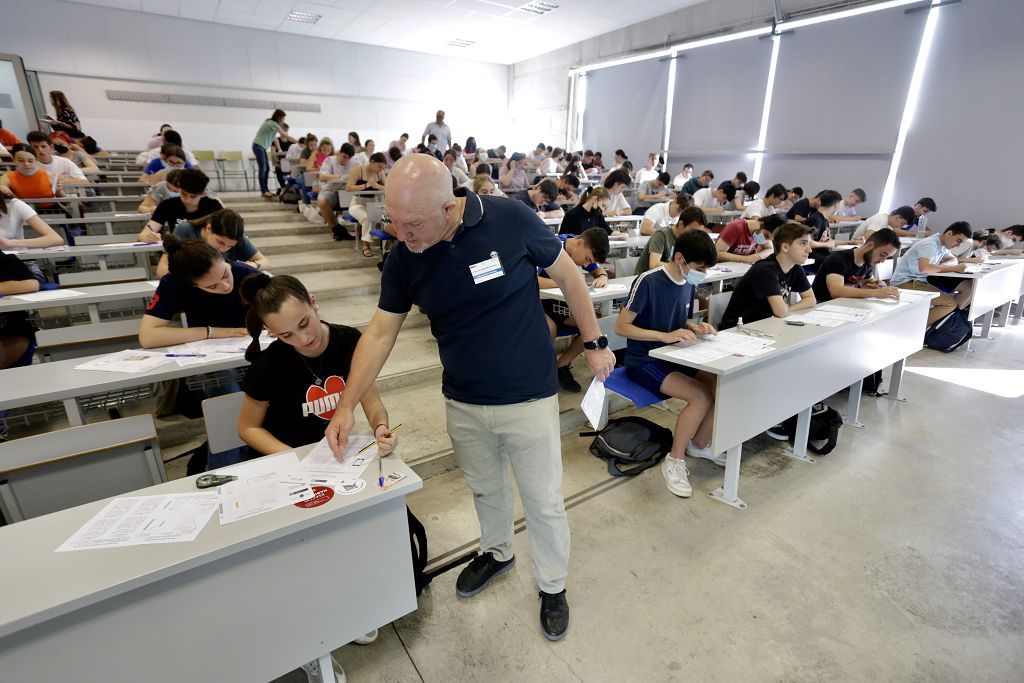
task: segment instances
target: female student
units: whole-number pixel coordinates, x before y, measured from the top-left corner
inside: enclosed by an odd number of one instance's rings
[[[64,193],[60,179],[38,166],[35,153],[31,146],[23,143],[19,143],[10,148],[16,166],[14,170],[0,176],[0,188],[7,190],[15,196],[22,199],[38,199],[62,197]],[[37,204],[40,209],[51,208],[57,206],[55,202]]]
[[[260,190],[264,198],[272,198],[276,196],[269,192],[268,183],[270,168],[268,152],[275,138],[280,136],[292,142],[297,142],[282,129],[286,114],[282,109],[275,109],[271,116],[262,123],[255,136],[252,143],[252,150],[257,161]]]
[[[386,159],[383,153],[373,153],[369,158],[369,163],[355,168],[348,174],[346,190],[351,193],[374,190],[384,191],[385,181],[384,169],[386,165]],[[366,257],[375,257],[371,247],[373,238],[370,233],[372,223],[369,218],[367,207],[368,198],[357,195],[352,196],[348,211],[359,223],[359,230],[363,244],[362,254]]]
[[[498,194],[497,190],[492,179],[486,175],[478,175],[473,178],[472,185],[472,190],[475,194],[489,196]]]
[[[503,167],[500,172],[499,181],[501,188],[508,190],[524,189],[528,187],[528,178],[525,171],[522,167],[526,165],[525,156],[521,153],[514,153],[508,163],[507,167]]]
[[[35,348],[35,330],[26,311],[18,311],[8,313],[0,313],[0,369],[30,365]],[[30,293],[38,291],[40,285],[38,280],[29,269],[26,264],[13,254],[6,254],[0,249],[0,296]]]
[[[724,458],[715,458],[710,449],[713,422],[714,378],[696,370],[654,359],[648,355],[651,350],[667,344],[686,341],[693,342],[700,336],[717,333],[710,324],[691,321],[698,286],[703,282],[706,270],[717,262],[715,247],[707,233],[700,230],[691,230],[677,237],[672,260],[659,268],[645,272],[635,280],[626,304],[620,311],[615,327],[616,334],[627,338],[625,361],[626,374],[632,381],[665,398],[671,397],[683,399],[687,405],[678,415],[673,433],[673,445],[661,468],[668,490],[679,497],[691,497],[692,491],[683,454],[710,460],[724,466]]]
[[[62,245],[65,241],[51,226],[44,222],[28,204],[12,196],[8,190],[0,188],[0,249],[25,248],[42,248]],[[36,261],[24,261],[25,266],[30,274],[40,283],[44,281],[44,277]],[[34,238],[24,238],[24,227],[27,223],[39,236]]]
[[[335,154],[333,142],[329,137],[325,136],[320,140],[315,152],[309,155],[306,162],[306,172],[315,172],[319,170],[325,160]]]
[[[244,233],[244,220],[238,213],[229,209],[220,209],[208,215],[193,221],[183,222],[176,226],[172,234],[180,240],[201,240],[216,249],[225,260],[242,262],[258,270],[269,270],[269,260],[255,247]],[[157,276],[162,277],[168,273],[168,254],[162,254],[157,267]]]
[[[605,219],[604,213],[610,202],[610,193],[605,187],[598,186],[587,189],[580,198],[579,203],[568,211],[563,217],[558,234],[580,235],[589,228],[599,227],[611,235],[612,231]]]

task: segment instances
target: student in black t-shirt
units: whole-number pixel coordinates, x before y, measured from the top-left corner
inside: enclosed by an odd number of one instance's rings
[[[202,171],[195,169],[184,169],[178,177],[179,196],[164,200],[157,206],[149,220],[137,237],[140,242],[154,243],[160,241],[163,230],[173,231],[179,222],[185,220],[194,220],[212,213],[222,208],[220,201],[203,195],[210,180]]]
[[[508,197],[522,202],[532,209],[540,218],[562,218],[565,213],[561,206],[557,203],[558,189],[556,183],[550,179],[544,179],[536,187],[523,190],[513,190],[506,193]]]
[[[801,267],[810,254],[810,229],[798,223],[790,222],[779,228],[773,235],[775,255],[753,264],[748,271],[738,282],[722,319],[720,329],[728,329],[736,326],[740,320],[749,323],[773,316],[784,317],[791,313],[812,308],[816,303],[812,289]],[[799,293],[800,301],[790,305],[790,296],[794,292]]]
[[[0,313],[0,369],[30,365],[35,348],[35,329],[25,311]],[[17,256],[0,251],[0,296],[23,294],[39,291],[40,286],[39,282],[24,263]]]
[[[560,225],[559,234],[574,235],[579,235],[591,228],[601,228],[610,236],[613,232],[606,221],[604,213],[610,202],[610,193],[605,187],[596,186],[587,189],[580,198],[579,203],[566,213]]]
[[[899,288],[875,281],[873,277],[875,266],[892,257],[900,249],[900,238],[892,229],[886,228],[872,233],[865,243],[854,248],[832,252],[819,267],[812,288],[817,302],[827,302],[834,298],[862,298],[873,297],[899,300]]]
[[[261,275],[247,278],[243,285],[243,294],[250,303],[246,325],[253,340],[245,356],[252,364],[247,372],[243,387],[246,394],[238,426],[239,435],[253,449],[263,454],[270,454],[320,441],[345,388],[353,354],[361,334],[355,328],[323,322],[319,318],[316,300],[295,277],[285,275],[273,277]],[[397,444],[397,437],[388,427],[388,413],[375,387],[371,386],[360,402],[383,455],[391,454]],[[276,341],[261,352],[258,339],[264,327]]]
[[[840,198],[831,204],[833,204],[842,199],[842,195],[834,190],[823,190],[810,198],[801,198],[794,202],[786,214],[787,219],[798,222],[803,222],[816,210],[820,210],[823,196],[830,201],[835,195]]]
[[[814,230],[811,239],[812,256],[815,260],[812,269],[816,271],[820,264],[837,245],[862,244],[864,238],[857,238],[853,240],[835,240],[832,233],[831,224],[832,213],[834,209],[843,198],[838,192],[831,190],[825,190],[816,195],[817,206],[812,208],[803,223]]]
[[[269,261],[252,243],[244,233],[244,219],[232,209],[220,209],[211,214],[194,221],[182,222],[175,227],[172,234],[180,240],[202,240],[220,252],[226,260],[242,262],[258,270],[269,270]],[[168,273],[168,259],[166,254],[162,254],[157,267],[157,276],[161,277]]]

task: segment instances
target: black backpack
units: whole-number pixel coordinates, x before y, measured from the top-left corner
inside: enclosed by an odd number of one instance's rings
[[[286,204],[297,205],[301,199],[301,193],[298,188],[293,185],[289,185],[284,188],[281,191],[278,198],[280,203]]]
[[[817,455],[825,455],[831,452],[837,444],[839,430],[843,424],[843,419],[838,411],[821,403],[812,406],[808,439],[808,448]],[[782,422],[791,443],[795,438],[798,416],[794,416]]]
[[[424,526],[407,506],[407,512],[410,535],[415,587],[417,597],[421,594],[422,590],[431,583],[433,576],[425,571],[428,559],[428,552],[427,539]]]
[[[612,419],[601,431],[581,432],[580,436],[596,436],[589,449],[594,456],[606,461],[609,474],[613,476],[634,476],[658,464],[670,450],[672,445],[672,434],[670,430],[641,417],[629,416]]]
[[[963,309],[956,309],[927,329],[924,336],[924,346],[947,353],[955,350],[970,340],[973,333],[972,323],[967,319],[967,311]]]

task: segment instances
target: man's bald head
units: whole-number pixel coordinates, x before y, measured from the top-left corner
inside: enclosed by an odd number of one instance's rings
[[[394,166],[388,178],[385,203],[390,218],[399,240],[405,242],[412,252],[421,252],[441,240],[459,224],[456,214],[457,203],[452,190],[452,176],[447,167],[433,156],[425,154],[415,154],[401,158]]]

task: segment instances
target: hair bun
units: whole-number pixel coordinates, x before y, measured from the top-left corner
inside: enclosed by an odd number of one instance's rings
[[[245,277],[242,282],[239,291],[244,304],[249,305],[260,291],[270,283],[271,277],[264,273],[254,273]]]

